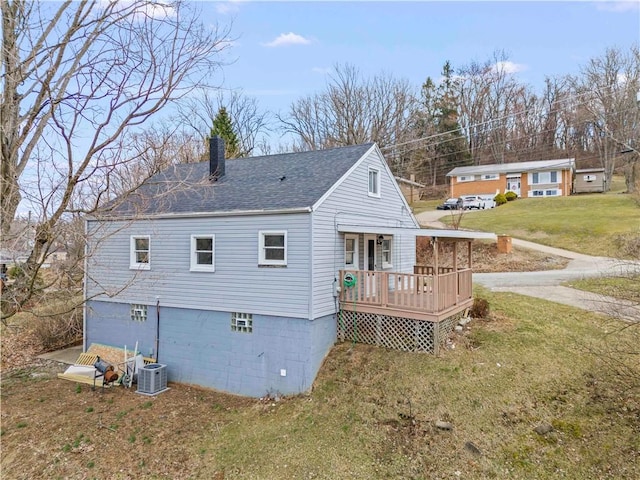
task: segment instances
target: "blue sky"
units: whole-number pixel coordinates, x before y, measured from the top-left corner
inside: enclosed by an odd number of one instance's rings
[[[419,87],[428,75],[438,79],[443,63],[448,59],[455,69],[476,60],[482,62],[490,59],[495,50],[505,50],[520,80],[538,89],[546,76],[575,74],[589,59],[603,54],[606,47],[616,46],[627,49],[635,42],[640,42],[640,0],[629,2],[522,2],[518,1],[380,2],[363,1],[353,2],[276,2],[254,1],[208,2],[201,4],[205,18],[216,19],[222,26],[233,20],[232,35],[235,39],[224,57],[235,62],[224,68],[224,87],[242,88],[245,93],[257,97],[262,109],[285,113],[291,103],[302,96],[322,90],[327,80],[327,72],[337,63],[352,63],[365,75],[388,72]]]

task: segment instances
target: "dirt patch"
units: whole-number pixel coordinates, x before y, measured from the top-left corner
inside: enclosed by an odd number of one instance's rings
[[[93,478],[195,478],[212,461],[209,447],[219,433],[231,420],[238,409],[260,408],[259,401],[183,385],[170,385],[171,389],[155,397],[137,394],[134,388],[113,387],[103,390],[56,378],[56,374],[66,367],[51,361],[35,361],[30,367],[12,371],[3,379],[2,392],[2,477],[8,479],[54,478],[78,479]],[[38,439],[38,450],[31,448],[34,438]]]
[[[473,271],[477,273],[512,272],[523,272],[538,271],[562,269],[566,267],[570,259],[528,249],[513,247],[512,252],[508,253],[500,253],[497,249],[497,244],[493,243],[474,243],[472,249],[472,253]]]

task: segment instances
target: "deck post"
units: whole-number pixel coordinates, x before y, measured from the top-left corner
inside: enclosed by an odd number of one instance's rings
[[[433,344],[434,355],[438,356],[439,352],[439,348],[440,326],[440,322],[434,322],[433,333],[433,339],[434,343]]]
[[[460,291],[459,284],[458,265],[457,252],[457,248],[458,242],[454,240],[453,245],[453,269],[456,274],[456,280],[455,303],[456,306],[459,302]]]
[[[434,244],[434,274],[433,289],[434,309],[436,312],[440,310],[439,299],[439,279],[440,275],[439,266],[439,260],[438,256],[439,250],[439,245],[438,238],[434,236],[433,240]]]
[[[380,272],[380,279],[381,302],[381,306],[386,307],[388,306],[389,280],[389,276],[387,272]]]

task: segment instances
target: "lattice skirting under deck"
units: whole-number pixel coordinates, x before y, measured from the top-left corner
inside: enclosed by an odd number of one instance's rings
[[[440,348],[450,334],[461,317],[462,313],[456,314],[440,322],[423,321],[385,315],[340,310],[338,320],[338,338],[343,341],[350,341],[380,346],[403,351],[438,353]]]

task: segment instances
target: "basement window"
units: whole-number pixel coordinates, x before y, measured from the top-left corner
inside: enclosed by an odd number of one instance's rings
[[[231,316],[231,330],[235,332],[252,333],[252,314],[235,312]]]
[[[131,304],[130,313],[131,320],[134,321],[143,322],[147,320],[147,315],[148,309],[147,305],[139,304]]]

